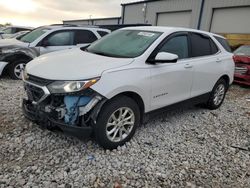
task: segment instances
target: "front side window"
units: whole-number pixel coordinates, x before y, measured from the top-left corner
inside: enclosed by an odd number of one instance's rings
[[[73,45],[74,41],[74,31],[60,31],[62,32],[58,32],[53,34],[48,37],[46,41],[47,41],[47,45],[50,46],[64,46]]]
[[[217,47],[214,43],[210,37],[205,35],[196,33],[192,33],[191,35],[192,53],[192,57],[198,57],[203,56],[212,55],[218,52],[218,48]]]
[[[20,41],[24,42],[31,43],[37,39],[49,30],[50,29],[42,28],[38,28],[34,30],[33,30],[27,34],[25,35],[21,38],[20,37]]]
[[[94,53],[106,56],[125,58],[132,58],[137,57],[143,54],[147,49],[162,33],[160,32],[147,31],[137,30],[118,30],[102,38],[94,43],[89,47],[85,50]]]
[[[165,52],[172,53],[178,55],[179,59],[189,58],[188,57],[188,39],[186,35],[180,35],[182,36],[177,36],[170,39],[163,45],[159,51],[160,52]]]

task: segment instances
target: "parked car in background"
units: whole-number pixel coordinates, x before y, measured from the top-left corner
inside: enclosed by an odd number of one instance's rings
[[[20,39],[26,34],[30,32],[31,31],[21,31],[17,33],[16,33],[11,37],[9,38],[13,38]]]
[[[224,48],[217,39],[226,39],[218,35],[192,29],[163,27],[132,27],[115,31],[101,39],[95,42],[85,49],[78,48],[62,52],[51,53],[38,58],[27,64],[23,76],[27,98],[23,100],[23,110],[26,117],[40,124],[49,128],[57,127],[66,132],[82,138],[93,134],[98,143],[105,148],[112,149],[124,144],[132,138],[138,125],[142,122],[145,114],[158,109],[184,101],[189,100],[192,104],[203,103],[210,109],[218,109],[222,104],[229,85],[233,82],[234,68],[233,55]]]
[[[40,27],[34,30],[20,38],[12,39],[8,39],[0,40],[0,76],[3,72],[7,72],[12,79],[21,79],[21,73],[26,64],[33,59],[38,56],[51,52],[61,50],[87,46],[91,43],[95,41],[100,38],[102,33],[110,33],[110,31],[106,29],[94,28],[83,27],[79,27],[68,25],[52,25],[50,26],[46,26]]]
[[[250,45],[244,45],[242,46],[241,46],[237,49],[234,52],[235,71],[234,78],[234,82],[241,84],[242,84],[250,86]]]
[[[10,26],[8,27],[7,27],[2,30],[1,30],[0,34],[2,39],[10,38],[17,33],[23,31],[30,31],[34,28],[28,27],[14,26]]]

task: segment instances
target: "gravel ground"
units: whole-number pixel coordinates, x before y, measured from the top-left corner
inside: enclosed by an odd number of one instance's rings
[[[112,151],[104,150],[92,141],[81,141],[58,133],[42,130],[36,125],[25,119],[20,108],[21,100],[24,94],[21,81],[14,81],[2,79],[0,83],[0,187],[108,187],[185,187],[250,187],[250,103],[245,99],[250,97],[250,89],[240,87],[236,85],[231,87],[224,103],[220,109],[212,111],[195,107],[183,108],[162,114],[152,119],[147,123],[139,127],[133,139],[127,145]]]

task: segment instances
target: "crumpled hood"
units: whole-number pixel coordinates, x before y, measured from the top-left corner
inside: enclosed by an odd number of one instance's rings
[[[98,55],[83,51],[79,48],[75,48],[77,49],[66,50],[50,53],[39,57],[30,62],[26,66],[27,73],[35,76],[47,79],[54,80],[82,80],[96,77],[101,76],[102,72],[106,70],[120,67],[131,63],[134,60],[131,58],[115,58]]]
[[[1,39],[0,42],[0,48],[5,47],[17,46],[24,47],[28,47],[29,45],[29,43],[25,43],[21,41],[14,39]]]

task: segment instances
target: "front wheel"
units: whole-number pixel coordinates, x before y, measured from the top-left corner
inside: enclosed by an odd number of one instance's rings
[[[140,120],[140,113],[139,108],[135,101],[129,97],[123,96],[119,96],[107,102],[102,109],[98,117],[96,125],[94,127],[94,131],[95,137],[97,141],[100,145],[106,149],[114,149],[124,144],[131,139],[135,132],[136,128],[139,124]]]
[[[225,80],[224,79],[220,79],[215,85],[211,93],[208,101],[206,105],[207,108],[212,110],[216,109],[220,107],[224,100],[227,89],[227,84]]]
[[[11,78],[16,80],[21,79],[22,79],[22,72],[24,69],[27,63],[27,60],[18,60],[10,64],[9,68],[8,69],[8,73]]]

